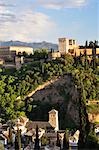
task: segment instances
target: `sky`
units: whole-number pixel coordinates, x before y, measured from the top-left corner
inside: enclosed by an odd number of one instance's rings
[[[98,12],[99,6],[99,0],[0,0],[0,41],[16,40],[20,41],[29,42],[37,42],[46,41],[56,43],[58,43],[58,38],[61,37],[71,38],[76,39],[79,44],[84,44],[86,40],[90,41],[91,40],[99,40],[99,10]]]

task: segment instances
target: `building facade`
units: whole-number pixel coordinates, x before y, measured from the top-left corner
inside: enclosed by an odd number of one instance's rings
[[[79,47],[78,46],[76,42],[77,41],[73,39],[63,38],[59,38],[59,51],[61,54],[65,54],[71,52],[69,53],[73,53],[75,48]]]
[[[0,61],[0,64],[4,66],[6,68],[13,68],[20,69],[22,64],[24,63],[23,57],[24,53],[29,54],[27,55],[33,54],[33,48],[29,47],[21,46],[3,46],[5,47],[0,47],[0,59],[1,61],[2,59],[3,63]]]
[[[60,52],[56,51],[58,52],[49,52],[48,55],[48,60],[55,60],[56,58],[60,58],[61,56]]]
[[[67,53],[74,56],[76,53],[76,56],[80,56],[80,54],[84,55],[86,49],[86,54],[90,56],[92,56],[93,51],[92,48],[88,47],[85,49],[83,46],[82,48],[78,45],[77,44],[76,40],[72,39],[64,38],[59,38],[59,45],[58,49],[61,55],[67,54]],[[99,56],[99,48],[96,48],[96,55]]]
[[[7,59],[15,57],[16,53],[16,51],[10,51],[10,47],[6,47],[8,46],[4,47],[0,47],[0,58],[4,59],[9,58]]]
[[[24,51],[26,53],[29,54],[27,55],[33,54],[33,48],[29,47],[21,46],[6,46],[4,47],[0,47],[0,58],[4,58],[2,59],[7,58],[12,58],[21,53],[22,55]]]
[[[26,52],[28,55],[33,54],[33,48],[32,47],[20,46],[10,46],[9,49],[11,52],[14,51],[16,51],[16,54]]]
[[[92,52],[93,54],[92,49],[93,48],[85,48],[87,49],[83,48],[76,48],[78,49],[74,49],[74,51],[73,55],[77,54],[76,55],[76,56],[80,56],[80,54],[84,55],[86,49],[86,54],[90,56],[92,56]],[[99,48],[96,48],[96,55],[99,55]]]

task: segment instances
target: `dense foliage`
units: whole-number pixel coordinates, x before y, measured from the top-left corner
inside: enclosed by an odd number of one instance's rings
[[[40,59],[41,60],[36,60],[29,64],[27,64],[23,65],[21,69],[17,71],[18,70],[7,69],[1,68],[0,71],[0,117],[2,121],[8,120],[9,119],[13,119],[20,115],[25,115],[28,111],[30,112],[32,108],[32,105],[28,105],[30,102],[25,100],[27,94],[38,87],[38,85],[42,84],[47,81],[52,79],[55,77],[63,76],[63,75],[67,74],[72,76],[75,84],[75,87],[79,89],[81,85],[82,82],[83,84],[83,90],[84,100],[88,99],[92,100],[93,99],[98,100],[99,98],[99,68],[98,63],[96,63],[96,66],[93,70],[93,66],[91,62],[89,63],[86,53],[85,56],[75,57],[74,58],[68,54],[61,58],[54,60],[50,61],[46,61],[45,57],[47,57],[47,54],[44,49],[41,53],[35,52],[35,59],[36,57]],[[95,61],[98,62],[98,58],[94,60],[97,60]],[[40,55],[43,57],[39,58],[41,56]],[[27,109],[27,104],[28,106],[28,108]]]

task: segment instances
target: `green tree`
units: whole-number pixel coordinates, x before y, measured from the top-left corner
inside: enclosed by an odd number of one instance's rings
[[[88,115],[86,106],[85,101],[86,103],[86,98],[84,94],[84,88],[82,80],[81,83],[81,87],[79,93],[80,94],[79,99],[80,97],[79,102],[79,111],[80,125],[79,129],[80,131],[78,146],[79,149],[83,149],[90,148],[89,145],[90,145],[89,143],[91,142],[91,148],[95,148],[94,146],[96,142],[94,142],[94,140],[96,141],[93,137],[92,139],[92,134],[91,134],[92,132],[91,125],[88,119]]]

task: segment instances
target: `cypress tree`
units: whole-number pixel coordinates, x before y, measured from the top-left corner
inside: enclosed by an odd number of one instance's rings
[[[77,67],[77,56],[75,51],[74,58],[74,63]]]
[[[94,70],[96,67],[96,43],[93,43],[92,52],[92,66]]]
[[[80,92],[79,101],[79,112],[80,126],[79,128],[80,132],[78,144],[78,148],[80,149],[85,148],[87,147],[84,145],[86,145],[86,141],[89,133],[90,131],[90,124],[88,118],[88,114],[87,113],[85,101],[84,88],[82,81],[81,83],[81,88],[79,94]]]
[[[84,88],[83,90],[83,85],[82,88],[80,95],[79,106],[79,112],[80,122],[80,126],[79,128],[80,132],[78,144],[78,148],[79,150],[84,149],[95,149],[95,150],[99,148],[99,145],[97,139],[95,135],[95,133],[91,127],[91,125],[88,119],[88,116],[86,106],[84,97],[83,92]]]
[[[36,126],[36,136],[35,143],[34,150],[40,150],[39,141],[38,128],[38,126]]]
[[[87,56],[86,47],[85,48],[84,54],[85,58],[85,69],[89,68],[88,67],[88,60]]]
[[[13,123],[10,119],[7,123],[9,127],[9,132],[8,141],[8,145],[9,143],[12,147],[13,143],[13,134],[12,136]]]
[[[9,130],[9,136],[8,145],[9,143],[12,147],[13,143],[13,139],[12,134],[12,129],[10,125]]]
[[[81,65],[82,63],[82,54],[80,50],[79,62]]]
[[[88,46],[88,41],[86,41],[85,43],[86,49]]]
[[[61,142],[60,141],[58,131],[57,133],[57,137],[56,146],[61,147]]]
[[[18,129],[20,128],[18,128],[15,139],[15,150],[21,150],[21,131]]]
[[[68,150],[69,148],[69,134],[67,130],[66,131],[64,135],[63,142],[63,150]]]
[[[15,139],[15,150],[18,150],[18,142],[17,138],[17,134],[16,132]]]

